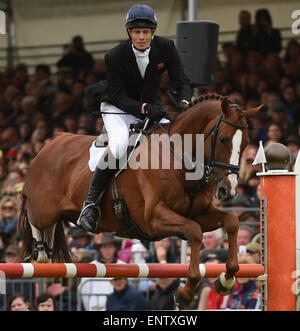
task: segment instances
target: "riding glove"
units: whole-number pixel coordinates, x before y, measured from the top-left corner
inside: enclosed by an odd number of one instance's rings
[[[144,111],[144,115],[150,119],[150,121],[154,121],[158,122],[164,117],[166,113],[164,109],[157,105],[147,104],[146,104],[144,108],[145,112]]]

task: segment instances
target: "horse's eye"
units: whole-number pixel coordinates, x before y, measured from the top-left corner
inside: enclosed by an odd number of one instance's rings
[[[220,136],[220,139],[221,143],[226,143],[228,139],[222,136]]]

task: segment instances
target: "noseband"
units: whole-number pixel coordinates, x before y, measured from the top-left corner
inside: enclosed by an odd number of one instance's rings
[[[240,165],[235,165],[218,161],[214,158],[216,140],[221,122],[223,122],[229,125],[238,129],[247,129],[249,125],[239,125],[231,122],[223,118],[223,112],[218,119],[215,125],[205,134],[204,141],[211,135],[211,139],[210,158],[209,163],[205,165],[205,174],[204,179],[207,183],[211,175],[214,179],[217,184],[221,180],[226,176],[233,174],[239,175]],[[216,167],[224,169],[228,169],[229,171],[221,177],[217,177],[213,172],[213,169]]]

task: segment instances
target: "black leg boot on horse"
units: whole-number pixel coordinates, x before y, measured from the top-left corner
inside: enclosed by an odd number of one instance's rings
[[[86,200],[85,201],[80,215],[77,221],[77,225],[81,227],[90,232],[94,232],[97,228],[97,224],[101,217],[101,212],[99,204],[105,192],[106,188],[112,177],[117,170],[117,161],[112,154],[108,147],[106,151],[99,161],[93,175]],[[107,167],[104,167],[106,163]],[[106,161],[109,160],[109,162]]]

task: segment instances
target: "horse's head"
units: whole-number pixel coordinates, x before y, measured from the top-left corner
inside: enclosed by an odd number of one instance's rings
[[[215,179],[215,193],[217,198],[222,201],[231,200],[236,194],[240,160],[242,153],[249,141],[247,119],[256,115],[258,111],[263,107],[261,106],[247,110],[242,110],[238,105],[230,104],[227,97],[223,97],[221,100],[221,112],[215,120],[210,128],[206,133],[205,138],[205,150],[206,180],[211,176]]]

